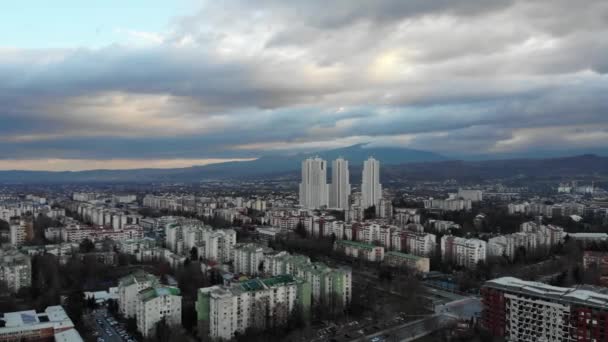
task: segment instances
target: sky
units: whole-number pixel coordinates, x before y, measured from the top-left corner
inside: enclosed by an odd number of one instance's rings
[[[412,0],[256,1],[132,0],[128,1],[24,0],[1,3],[0,15],[0,169],[73,170],[100,168],[176,167],[255,158],[267,154],[322,150],[367,142],[370,146],[398,146],[437,152],[448,156],[487,155],[494,156],[559,150],[585,153],[608,148],[608,17],[608,1],[586,0],[583,4],[565,0]]]

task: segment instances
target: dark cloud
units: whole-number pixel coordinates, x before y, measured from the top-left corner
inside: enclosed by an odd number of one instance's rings
[[[294,150],[366,141],[409,144],[417,148],[447,152],[467,151],[504,152],[549,144],[558,147],[600,147],[608,125],[608,75],[608,6],[605,1],[588,1],[583,7],[568,1],[443,1],[307,1],[289,2],[265,0],[260,2],[232,1],[211,4],[196,15],[176,19],[160,43],[137,45],[116,44],[98,49],[0,50],[0,155],[4,158],[195,158],[260,156],[268,148]]]

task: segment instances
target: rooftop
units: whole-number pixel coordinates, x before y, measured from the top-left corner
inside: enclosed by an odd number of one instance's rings
[[[374,245],[356,241],[344,240],[338,240],[335,242],[339,245],[348,246],[359,248],[368,249],[372,249],[380,246],[374,246]]]
[[[585,289],[557,287],[538,282],[527,281],[512,277],[503,277],[493,280],[487,281],[485,285],[486,286],[503,290],[510,292],[514,292],[533,296],[542,297],[547,299],[560,300],[570,302],[574,302],[585,305],[604,308],[608,308],[608,295],[594,291]]]
[[[68,328],[73,327],[73,323],[61,306],[48,306],[44,312],[38,313],[34,310],[29,310],[4,313],[2,319],[5,323],[5,327],[0,329],[0,335],[3,329],[17,328],[27,326],[32,326],[40,324],[52,324],[57,328]]]
[[[386,253],[385,256],[392,256],[401,258],[408,259],[416,261],[422,259],[424,259],[424,257],[422,257],[410,254],[403,253],[396,251],[390,251]]]
[[[179,288],[175,287],[163,286],[158,286],[154,287],[148,288],[139,292],[139,296],[142,301],[148,301],[155,298],[163,296],[180,296],[181,292],[180,292]]]
[[[157,277],[142,270],[138,270],[138,271],[124,277],[119,280],[119,286],[127,286],[131,285],[135,283],[142,283],[148,281],[155,283],[159,282]]]

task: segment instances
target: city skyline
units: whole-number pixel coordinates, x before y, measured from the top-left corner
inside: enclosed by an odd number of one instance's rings
[[[114,0],[95,4],[61,0],[50,5],[42,1],[4,3],[0,31],[9,33],[0,46],[0,169],[77,170],[100,164],[108,168],[171,167],[259,157],[265,154],[307,152],[342,147],[365,142],[377,146],[400,146],[451,155],[487,154],[496,156],[534,151],[566,151],[572,155],[605,150],[608,127],[605,96],[608,89],[605,2],[591,0],[576,8],[566,1],[538,2],[518,1],[408,2],[387,0],[378,2],[340,1],[334,3],[265,1],[262,5],[236,0],[221,2],[162,1],[121,3]]]
[[[608,38],[608,0],[552,0],[263,0],[103,0],[20,0],[0,4],[0,162],[0,341],[134,342],[201,341],[293,342],[608,341]]]
[[[327,182],[327,161],[317,156],[313,158],[307,158],[301,162],[301,181],[299,185],[299,205],[306,209],[319,209],[324,207],[333,209],[350,210],[352,205],[349,165],[349,161],[341,157],[332,160],[331,183]],[[380,180],[380,162],[374,158],[370,156],[363,164],[360,191],[360,204],[358,201],[356,206],[365,209],[372,207],[378,206],[383,195]]]

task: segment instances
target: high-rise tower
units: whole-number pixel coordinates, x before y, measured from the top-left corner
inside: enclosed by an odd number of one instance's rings
[[[329,207],[333,208],[348,209],[349,205],[349,197],[351,193],[351,187],[349,179],[348,161],[342,158],[338,158],[332,162],[332,182],[330,186],[330,190]]]
[[[362,177],[361,194],[362,192],[362,204],[363,208],[368,208],[372,206],[377,205],[379,201],[382,196],[382,186],[380,183],[380,165],[379,161],[371,157],[364,162]]]
[[[327,170],[326,161],[317,157],[307,159],[302,162],[302,180],[300,184],[299,195],[300,204],[303,208],[312,209],[316,209],[328,205],[329,198],[327,180]]]

